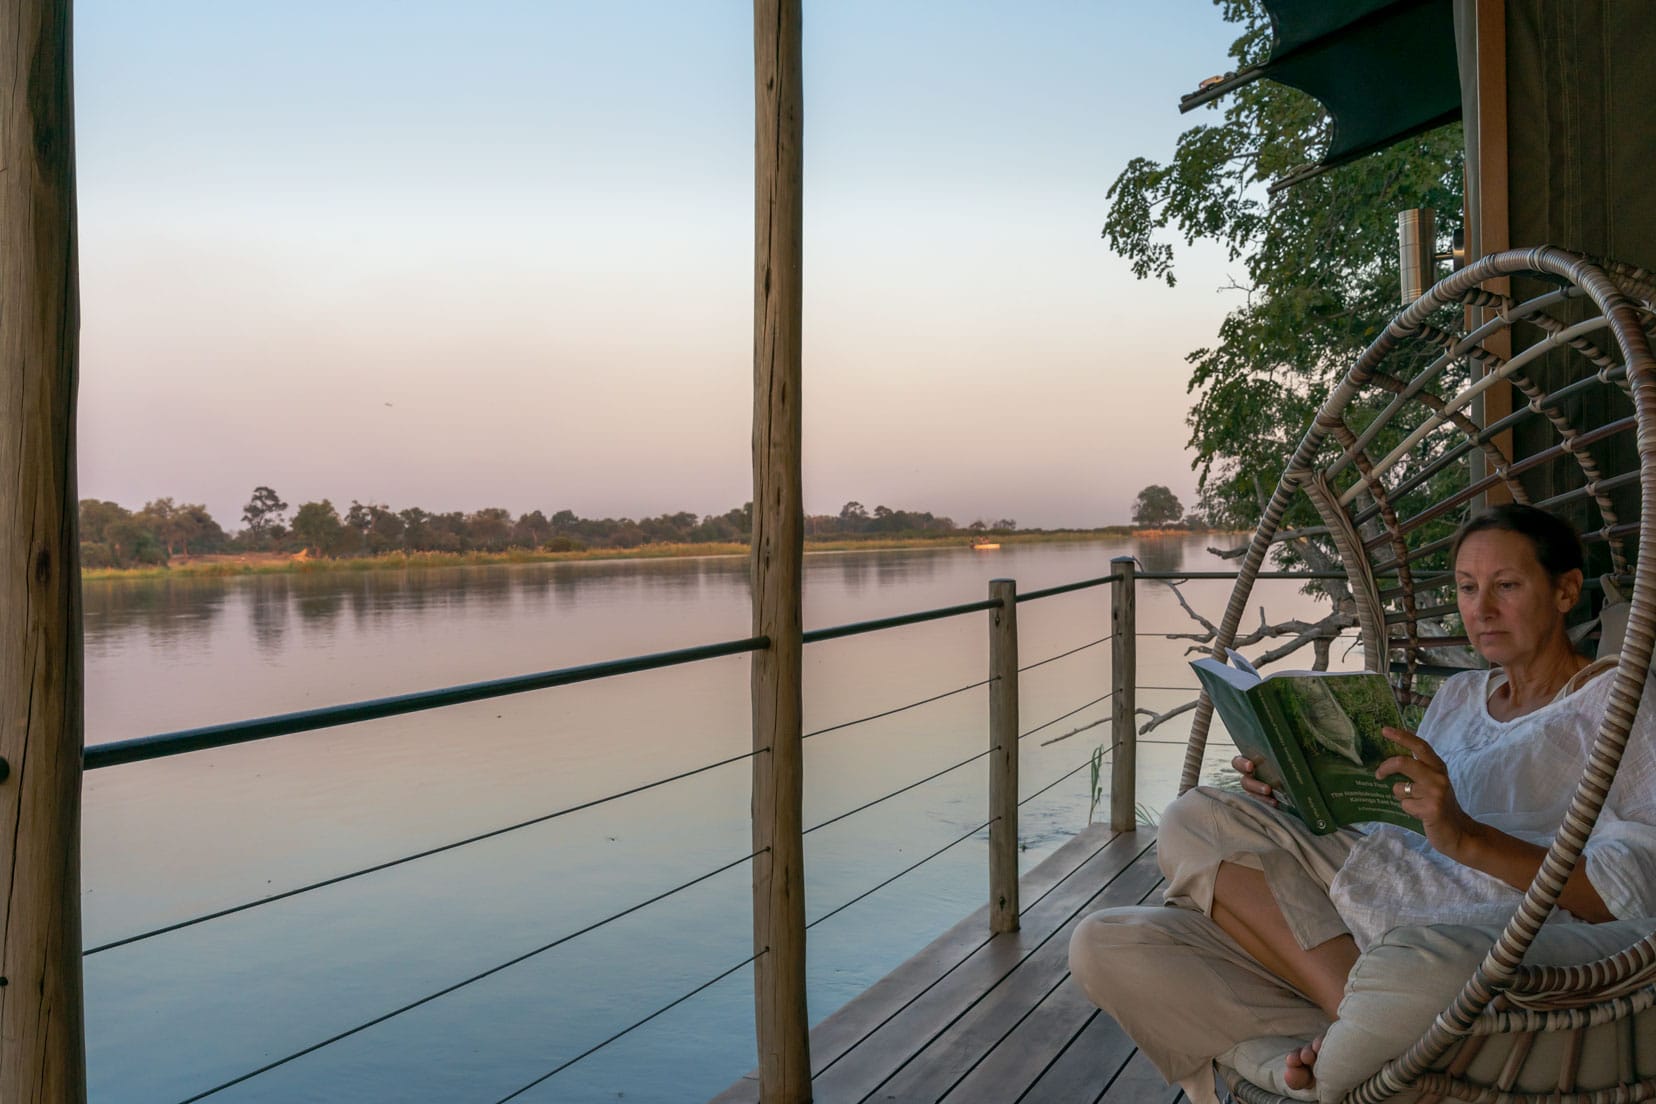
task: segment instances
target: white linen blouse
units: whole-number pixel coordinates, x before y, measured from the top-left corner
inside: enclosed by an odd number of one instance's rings
[[[1459,804],[1474,819],[1523,840],[1547,847],[1562,821],[1604,714],[1615,675],[1613,666],[1547,706],[1508,721],[1495,720],[1486,706],[1499,672],[1471,671],[1449,678],[1432,701],[1418,731],[1444,761]],[[1497,878],[1461,864],[1433,850],[1422,835],[1393,825],[1367,825],[1329,887],[1331,900],[1362,950],[1395,926],[1434,923],[1503,925],[1513,913],[1523,894]],[[1587,874],[1608,909],[1619,919],[1656,916],[1656,735],[1647,701],[1640,708],[1608,800],[1582,855]],[[1568,922],[1576,919],[1559,909],[1552,919]]]

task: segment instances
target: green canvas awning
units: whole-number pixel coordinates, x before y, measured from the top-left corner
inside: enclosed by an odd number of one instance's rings
[[[1188,111],[1251,81],[1264,78],[1300,89],[1324,104],[1332,119],[1332,141],[1320,160],[1274,185],[1280,187],[1334,167],[1460,117],[1462,108],[1452,0],[1262,0],[1271,21],[1275,44],[1264,63],[1204,82],[1201,88],[1181,100],[1181,111]]]

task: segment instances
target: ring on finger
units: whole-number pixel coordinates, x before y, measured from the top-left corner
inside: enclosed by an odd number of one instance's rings
[[[1407,799],[1414,797],[1414,784],[1411,779],[1410,781],[1405,781],[1402,785],[1402,796]]]

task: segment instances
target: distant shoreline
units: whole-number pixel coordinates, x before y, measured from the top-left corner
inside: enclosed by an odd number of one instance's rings
[[[232,577],[244,575],[365,572],[511,564],[746,556],[749,546],[733,542],[700,543],[651,543],[629,549],[611,548],[570,551],[509,550],[505,552],[418,552],[347,558],[304,557],[282,553],[247,553],[175,558],[171,565],[130,568],[82,568],[83,581]],[[955,534],[931,538],[805,540],[805,554],[968,547],[978,543],[996,544],[1081,542],[1113,538],[1185,536],[1219,531],[1136,529],[1130,526],[1115,526],[1096,529],[993,533],[971,538]]]

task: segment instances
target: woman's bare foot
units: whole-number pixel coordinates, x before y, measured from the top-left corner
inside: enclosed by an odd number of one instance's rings
[[[1285,1083],[1290,1089],[1300,1090],[1312,1088],[1315,1084],[1314,1068],[1323,1040],[1321,1036],[1309,1044],[1296,1051],[1290,1051],[1286,1056],[1284,1078]]]

